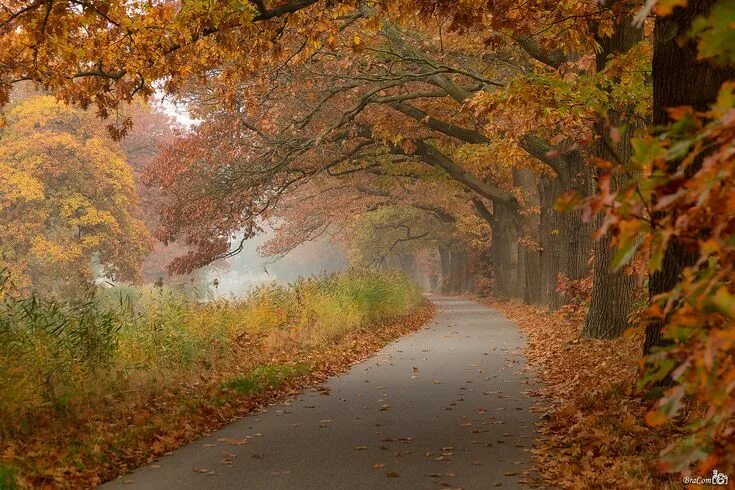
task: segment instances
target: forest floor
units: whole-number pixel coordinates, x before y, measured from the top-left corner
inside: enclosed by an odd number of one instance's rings
[[[491,300],[482,301],[513,321],[526,336],[525,355],[540,385],[534,409],[540,416],[539,435],[534,442],[534,476],[543,484],[555,488],[605,489],[609,488],[639,490],[643,489],[682,488],[681,480],[677,475],[661,473],[657,465],[659,452],[672,440],[672,428],[650,427],[645,424],[645,415],[652,403],[641,396],[636,386],[643,341],[643,329],[631,329],[619,338],[608,341],[581,337],[584,313],[581,309],[565,308],[558,312],[551,312],[544,308],[525,305],[517,300]]]
[[[350,369],[346,374],[332,378],[319,388],[285,399],[167,455],[157,461],[109,483],[107,487],[200,489],[251,488],[285,489],[362,488],[461,488],[516,487],[529,478],[524,474],[531,463],[530,450],[535,433],[536,416],[531,412],[533,386],[523,356],[524,339],[516,327],[492,309],[462,298],[433,297],[440,312],[428,326],[383,348],[378,354]]]

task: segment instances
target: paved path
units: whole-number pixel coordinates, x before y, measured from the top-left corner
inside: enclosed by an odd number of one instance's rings
[[[440,310],[434,321],[422,330],[393,343],[368,360],[326,383],[329,395],[312,390],[260,413],[254,414],[190,444],[155,462],[106,485],[111,488],[152,489],[289,489],[424,489],[449,488],[477,489],[518,487],[519,474],[528,467],[535,417],[529,412],[530,400],[523,392],[531,389],[527,375],[521,372],[525,364],[522,354],[523,339],[515,327],[495,311],[468,300],[444,297],[431,297]]]

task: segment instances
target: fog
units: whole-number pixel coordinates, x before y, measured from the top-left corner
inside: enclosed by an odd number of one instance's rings
[[[337,272],[347,267],[347,260],[344,252],[338,244],[333,243],[326,237],[302,244],[283,257],[263,257],[257,249],[274,236],[272,231],[245,241],[242,252],[233,257],[215,264],[205,271],[210,293],[214,297],[222,298],[243,296],[254,286],[270,282],[285,283],[291,282],[299,278],[322,273]]]
[[[339,245],[330,241],[327,236],[300,245],[283,257],[263,257],[258,250],[263,244],[274,237],[275,232],[271,230],[244,242],[243,250],[234,257],[215,263],[203,271],[207,283],[208,297],[224,298],[245,296],[254,286],[270,282],[285,283],[291,282],[301,277],[306,277],[322,273],[337,272],[347,267],[346,255]],[[192,118],[185,102],[180,102],[166,97],[159,91],[156,95],[157,108],[174,119],[183,128],[189,129],[199,124],[199,120]],[[232,243],[239,243],[239,238]]]

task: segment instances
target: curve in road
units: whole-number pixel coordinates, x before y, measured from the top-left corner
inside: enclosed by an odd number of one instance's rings
[[[165,489],[295,489],[420,489],[449,488],[476,489],[517,487],[523,472],[530,466],[530,450],[536,422],[527,393],[532,387],[522,352],[524,340],[517,328],[496,311],[469,300],[450,297],[430,297],[440,310],[434,320],[421,330],[385,347],[376,356],[352,367],[350,371],[326,382],[326,390],[312,390],[245,418],[173,452],[159,460],[107,484],[104,488]]]

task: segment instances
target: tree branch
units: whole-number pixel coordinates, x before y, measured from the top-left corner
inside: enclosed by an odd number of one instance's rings
[[[478,215],[482,218],[489,224],[491,228],[495,226],[495,220],[494,216],[480,199],[474,198],[473,197],[472,202]]]
[[[546,164],[554,170],[557,175],[562,175],[563,173],[564,162],[562,158],[553,156],[553,152],[556,151],[550,144],[538,136],[531,134],[525,134],[520,139],[518,143],[521,148],[534,157]]]
[[[506,205],[514,209],[518,208],[518,204],[514,196],[508,192],[492,185],[486,183],[468,172],[449,157],[438,150],[433,146],[421,140],[416,140],[416,154],[419,155],[424,162],[432,166],[440,168],[456,180],[462,183],[482,196],[495,202]]]
[[[430,128],[434,130],[455,138],[461,141],[472,144],[485,144],[490,143],[490,140],[480,133],[473,130],[460,127],[443,121],[430,116],[425,112],[409,104],[397,102],[391,102],[386,105],[420,122]]]
[[[536,39],[529,35],[518,35],[514,37],[517,44],[528,54],[535,59],[555,69],[557,69],[568,60],[562,49],[558,48],[554,50],[544,50],[539,44]]]

